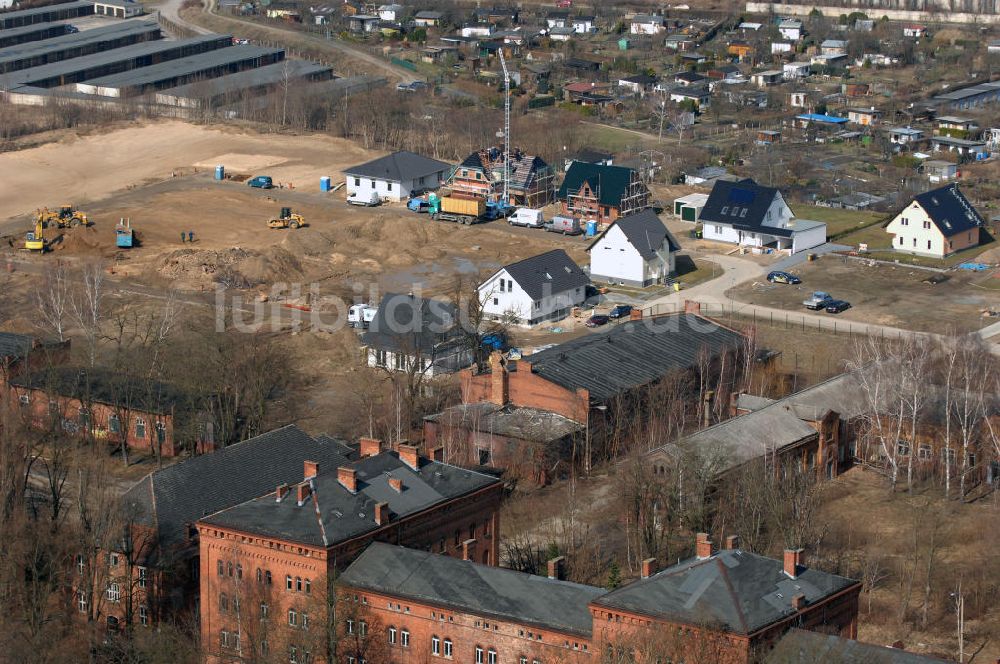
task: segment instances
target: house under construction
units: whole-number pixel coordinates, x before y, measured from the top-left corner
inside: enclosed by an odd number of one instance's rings
[[[630,168],[573,161],[557,194],[564,214],[595,220],[602,226],[610,224],[618,218],[633,214],[649,207],[650,193],[636,170]]]
[[[471,154],[461,164],[454,168],[448,183],[454,196],[500,201],[503,197],[504,185],[504,151],[498,147],[491,147]],[[541,157],[526,154],[516,148],[511,150],[509,169],[509,203],[516,206],[541,207],[552,202],[554,195],[554,171]]]

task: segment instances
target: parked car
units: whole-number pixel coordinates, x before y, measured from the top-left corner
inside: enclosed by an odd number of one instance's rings
[[[271,176],[255,176],[247,181],[247,185],[254,188],[270,189],[273,188],[273,182]]]
[[[811,310],[817,311],[826,307],[834,298],[829,293],[818,291],[812,293],[810,297],[803,301],[802,305]]]
[[[850,308],[851,304],[847,301],[834,299],[828,302],[825,308],[826,313],[836,314],[840,313]]]
[[[609,316],[610,319],[626,318],[629,317],[633,308],[631,305],[617,305],[610,311]]]
[[[772,271],[767,276],[767,280],[772,283],[778,283],[795,285],[801,283],[801,278],[787,272],[779,271]]]
[[[585,323],[586,326],[590,328],[595,328],[607,324],[610,320],[609,316],[605,315],[594,315],[589,318]]]

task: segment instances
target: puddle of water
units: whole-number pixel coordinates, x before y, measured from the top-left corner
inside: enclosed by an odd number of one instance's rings
[[[456,275],[473,275],[485,269],[495,269],[499,267],[496,263],[488,261],[476,261],[461,257],[450,257],[445,260],[420,264],[409,267],[396,269],[379,276],[379,285],[382,292],[407,292],[414,289],[431,289],[449,284]]]

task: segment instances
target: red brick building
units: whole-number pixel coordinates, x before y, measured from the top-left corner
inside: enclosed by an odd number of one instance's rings
[[[282,483],[266,494],[198,520],[201,631],[202,643],[213,662],[232,661],[241,655],[286,652],[290,661],[325,661],[331,643],[324,636],[331,609],[327,601],[339,583],[336,575],[373,541],[403,544],[458,558],[473,559],[485,565],[495,565],[499,554],[499,508],[503,487],[495,477],[418,457],[416,447],[400,444],[397,451],[380,451],[378,440],[361,439],[360,458],[326,466],[306,460],[296,481]]]
[[[544,484],[551,479],[550,470],[560,461],[569,459],[575,441],[580,459],[591,450],[600,450],[607,432],[613,431],[622,418],[635,426],[635,401],[647,398],[668,380],[684,392],[682,397],[697,401],[697,394],[689,395],[686,386],[698,386],[701,371],[712,384],[734,385],[739,352],[745,341],[741,334],[693,314],[680,314],[626,322],[599,334],[587,335],[511,362],[492,355],[488,368],[474,367],[460,372],[462,404],[424,419],[424,449],[438,451],[446,462],[470,466],[480,465],[503,469],[506,476]]]
[[[630,168],[574,161],[570,164],[556,197],[561,204],[563,214],[579,217],[586,220],[594,219],[603,227],[609,225],[618,218],[633,214],[649,207],[650,192],[637,171]]]
[[[198,533],[194,523],[202,517],[263,495],[281,483],[293,483],[301,478],[304,461],[308,459],[335,466],[357,456],[357,451],[346,443],[323,436],[313,438],[295,426],[287,426],[201,456],[197,456],[152,472],[131,487],[122,498],[124,521],[120,526],[132,534],[118,550],[82,556],[78,561],[81,577],[77,585],[77,609],[97,620],[115,624],[151,624],[165,617],[184,619],[197,610],[200,566]],[[140,575],[147,579],[140,588]]]
[[[644,562],[642,579],[609,593],[606,589],[559,581],[558,564],[550,564],[549,578],[481,566],[401,547],[373,543],[341,576],[341,597],[347,613],[362,616],[368,626],[366,638],[385,644],[380,660],[391,664],[443,660],[483,664],[566,663],[612,661],[601,657],[609,651],[622,656],[644,654],[647,660],[735,663],[750,662],[791,628],[817,630],[850,638],[856,637],[859,582],[804,567],[800,551],[788,551],[780,561],[739,550],[731,538],[726,549],[715,553],[707,536],[699,536],[696,557],[656,573],[654,560]]]
[[[43,340],[27,335],[5,332],[0,332],[0,380],[4,386],[14,377],[30,372],[34,369],[61,364],[68,360],[70,345],[70,341]]]
[[[195,422],[197,416],[191,399],[173,386],[157,381],[143,381],[130,377],[123,377],[104,369],[84,369],[68,366],[54,366],[46,369],[16,375],[8,382],[8,398],[31,424],[40,428],[53,428],[91,440],[102,440],[116,447],[124,437],[128,447],[167,457],[177,456],[186,442],[192,447],[197,446],[203,437]]]

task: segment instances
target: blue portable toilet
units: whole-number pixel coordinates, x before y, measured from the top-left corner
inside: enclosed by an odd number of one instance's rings
[[[588,220],[586,224],[586,237],[594,237],[597,233],[597,220]]]
[[[321,192],[327,192],[331,191],[332,185],[330,176],[323,176],[320,180],[320,188]]]
[[[225,170],[223,165],[217,165],[215,171],[215,180],[225,180]]]

